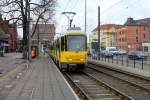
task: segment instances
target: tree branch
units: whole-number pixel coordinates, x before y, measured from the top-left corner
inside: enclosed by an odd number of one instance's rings
[[[37,21],[36,22],[34,30],[31,36],[31,39],[34,35],[37,27],[37,25],[41,17],[46,11],[45,9],[38,17]]]
[[[8,13],[17,12],[21,12],[21,10],[17,9],[19,10],[15,10],[3,11],[3,13]]]

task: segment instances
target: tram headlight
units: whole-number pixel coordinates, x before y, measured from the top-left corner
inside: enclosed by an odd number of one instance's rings
[[[80,59],[80,61],[84,61],[84,59]]]
[[[72,61],[72,59],[67,59],[70,61]]]

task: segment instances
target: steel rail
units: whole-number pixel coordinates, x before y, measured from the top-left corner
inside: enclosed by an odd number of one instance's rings
[[[112,87],[106,83],[101,81],[97,79],[93,76],[89,74],[85,73],[82,73],[85,75],[91,79],[91,80],[95,81],[98,85],[98,86],[102,86],[103,87],[107,90],[108,90],[113,93],[113,94],[117,96],[122,100],[136,100],[131,97],[116,89]],[[67,74],[67,77],[69,77],[69,79],[71,82],[72,85],[73,83],[76,88],[77,86],[77,90],[80,89],[83,93],[85,95],[89,98],[87,99],[83,99],[86,100],[93,100],[88,96],[89,95],[85,93],[87,92],[83,90],[79,85],[75,83],[71,77],[72,76]]]
[[[63,74],[67,79],[73,88],[73,89],[78,95],[80,97],[84,100],[91,100],[91,98],[82,90],[83,89],[79,87],[72,79],[69,74],[68,74],[64,72]]]
[[[90,67],[88,66],[88,68],[92,69],[98,72],[100,72],[106,74],[106,75],[113,77],[125,82],[133,86],[140,88],[140,89],[142,89],[150,93],[150,88],[146,88],[146,87],[142,86],[142,84],[141,85],[136,83],[136,82],[133,81],[130,81],[130,80],[125,80],[125,79],[119,77],[109,73],[108,72],[105,72],[100,70],[101,69]],[[150,84],[150,82],[148,82],[149,80],[143,79],[141,77],[137,77],[137,76],[131,76],[132,75],[125,74],[117,71],[119,71],[111,70],[111,71],[114,71],[120,74],[120,73],[126,75],[127,77],[138,78],[141,80],[141,83],[144,83],[146,80],[148,83],[147,83],[147,85]],[[105,71],[107,68],[105,68]],[[144,82],[142,82],[143,80]],[[110,70],[110,69],[109,70]],[[139,82],[140,82],[140,81]]]

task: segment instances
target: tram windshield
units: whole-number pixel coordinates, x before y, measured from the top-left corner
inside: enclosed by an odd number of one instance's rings
[[[67,50],[70,51],[85,51],[86,47],[86,37],[84,36],[68,36],[68,43]]]

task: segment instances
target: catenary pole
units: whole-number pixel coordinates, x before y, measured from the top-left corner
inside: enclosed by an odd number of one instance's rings
[[[86,28],[87,24],[86,26],[87,22],[86,24],[87,14],[87,0],[85,0],[85,34],[87,29]]]
[[[101,50],[100,37],[100,6],[98,6],[98,60],[100,60],[100,50],[101,52],[100,48]]]

